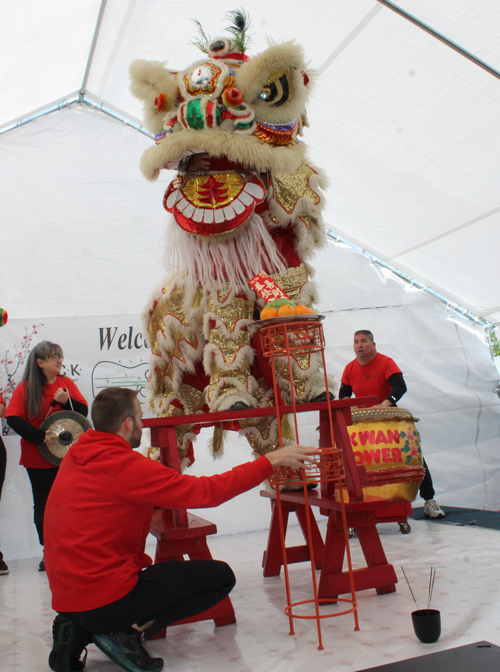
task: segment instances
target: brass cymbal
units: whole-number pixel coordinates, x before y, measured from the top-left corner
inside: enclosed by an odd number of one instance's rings
[[[80,435],[92,427],[90,421],[85,417],[77,412],[68,410],[62,410],[54,413],[48,416],[41,425],[40,429],[49,433],[54,442],[50,444],[44,442],[38,446],[40,453],[47,461],[56,466],[59,466],[70,448],[76,442]]]

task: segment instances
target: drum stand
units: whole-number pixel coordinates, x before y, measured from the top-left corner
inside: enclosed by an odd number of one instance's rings
[[[327,400],[331,446],[321,446],[321,453],[312,469],[307,471],[302,468],[299,472],[286,467],[278,467],[269,482],[276,492],[282,557],[285,580],[287,604],[285,611],[289,618],[290,634],[294,634],[293,618],[316,620],[318,636],[318,649],[323,650],[321,627],[321,619],[339,616],[352,612],[354,614],[355,630],[359,630],[359,625],[346,517],[344,501],[344,488],[345,476],[341,450],[334,447],[334,430],[324,353],[324,338],[322,326],[319,320],[280,322],[271,326],[263,326],[260,331],[263,354],[269,357],[271,361],[272,372],[280,446],[283,446],[280,409],[281,395],[277,382],[276,365],[280,364],[279,374],[284,379],[288,372],[296,439],[299,444],[299,436],[292,360],[294,356],[309,356],[314,353],[321,353]],[[341,509],[342,523],[350,586],[351,599],[338,597],[323,599],[319,598],[315,569],[316,563],[314,551],[317,534],[317,525],[312,525],[307,486],[311,483],[320,484],[328,483],[330,488],[336,488]],[[304,500],[305,524],[310,559],[313,594],[313,599],[292,603],[288,568],[282,505],[280,491],[284,486],[301,486]],[[320,614],[319,608],[320,604],[328,604],[342,602],[350,604],[350,608],[334,613]],[[294,608],[307,604],[314,604],[314,616],[295,613]],[[285,359],[285,372],[281,365]]]

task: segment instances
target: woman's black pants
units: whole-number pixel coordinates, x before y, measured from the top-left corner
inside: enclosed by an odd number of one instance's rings
[[[7,459],[7,455],[5,447],[1,435],[0,436],[0,500],[1,498],[2,489],[5,478]],[[4,559],[3,558],[3,554],[0,550],[0,560]],[[0,431],[1,429],[1,423],[0,425]]]
[[[26,468],[30,480],[32,489],[34,506],[34,521],[37,531],[40,544],[44,546],[43,535],[43,529],[44,515],[47,499],[56,476],[58,472],[58,468],[37,469],[31,468]]]

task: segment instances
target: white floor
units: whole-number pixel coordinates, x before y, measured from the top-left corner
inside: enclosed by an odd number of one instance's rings
[[[500,532],[472,527],[467,528],[413,521],[410,535],[401,535],[396,524],[379,525],[386,554],[395,567],[399,581],[396,593],[378,597],[373,590],[358,592],[360,631],[355,633],[352,614],[322,620],[324,651],[317,651],[316,621],[295,620],[295,636],[288,635],[288,618],[284,615],[285,589],[283,577],[263,579],[261,567],[262,553],[266,543],[267,531],[209,538],[213,557],[229,561],[239,580],[232,594],[238,624],[217,628],[210,621],[170,628],[166,640],[157,640],[146,645],[150,652],[165,659],[165,667],[171,672],[187,670],[210,672],[280,672],[342,670],[357,671],[482,640],[500,645]],[[0,672],[39,672],[48,670],[47,660],[51,645],[51,625],[54,615],[50,605],[50,592],[45,574],[37,571],[38,559],[13,561],[7,557],[10,575],[0,576]],[[432,606],[441,610],[443,634],[437,644],[423,645],[414,636],[410,615],[415,608],[400,566],[405,569],[420,607],[427,607],[427,589],[431,564],[437,568]],[[312,596],[310,567],[304,563],[290,567],[293,602]],[[91,644],[88,653],[86,672],[111,672],[120,669]],[[358,542],[354,538],[351,545],[355,567],[359,566],[361,555]],[[301,543],[301,531],[296,527],[289,530],[288,543]]]

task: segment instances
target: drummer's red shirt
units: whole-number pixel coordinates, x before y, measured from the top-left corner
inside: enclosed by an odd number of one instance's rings
[[[394,361],[394,360],[378,352],[374,359],[366,365],[362,365],[355,359],[348,364],[345,368],[342,376],[341,383],[351,387],[355,397],[370,396],[376,395],[378,399],[377,403],[379,404],[388,397],[392,389],[387,380],[390,376],[401,371]]]
[[[49,385],[42,386],[43,396],[40,407],[40,413],[38,417],[34,419],[28,419],[25,396],[26,382],[24,381],[19,384],[14,391],[12,398],[6,410],[5,417],[15,416],[21,418],[34,427],[39,428],[47,415],[63,410],[63,406],[56,404],[53,408],[51,405],[55,394],[59,388],[66,388],[71,398],[86,405],[87,403],[74,382],[69,378],[62,376],[57,376],[56,381]],[[21,438],[21,451],[20,464],[27,468],[34,468],[39,469],[50,468],[54,468],[54,465],[47,461],[41,454],[37,445]]]

